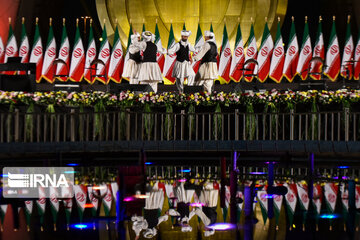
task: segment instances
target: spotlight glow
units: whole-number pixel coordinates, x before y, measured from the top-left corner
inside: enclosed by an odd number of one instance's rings
[[[206,205],[203,203],[191,203],[190,206],[195,207],[201,207]]]
[[[236,228],[236,225],[227,223],[215,223],[217,224],[209,225],[208,227],[214,230],[218,231],[222,231]]]
[[[337,168],[342,169],[348,169],[350,167],[348,166],[340,166]]]
[[[79,166],[79,164],[77,163],[68,163],[67,166]]]
[[[145,162],[145,165],[152,165],[154,163],[150,162]]]
[[[268,173],[264,172],[251,172],[248,174],[255,175],[265,175]]]
[[[340,217],[336,214],[323,214],[319,216],[319,218],[326,219],[334,219]]]
[[[192,172],[191,171],[190,169],[182,169],[184,170],[179,170],[179,172],[188,173]]]
[[[70,226],[73,228],[80,229],[85,229],[89,227],[87,224],[74,224]]]

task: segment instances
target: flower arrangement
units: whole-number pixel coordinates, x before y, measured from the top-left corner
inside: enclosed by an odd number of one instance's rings
[[[0,91],[0,104],[5,105],[16,104],[29,105],[58,106],[81,107],[92,107],[100,102],[106,107],[124,107],[141,106],[145,104],[152,106],[177,106],[186,107],[191,105],[196,106],[216,106],[219,104],[224,107],[232,105],[266,104],[271,105],[277,105],[282,104],[291,105],[311,103],[315,103],[321,105],[327,105],[335,103],[349,104],[360,102],[360,90],[354,90],[342,89],[344,90],[330,91],[323,90],[321,91],[314,90],[304,91],[280,91],[274,90],[262,92],[229,93],[219,92],[210,93],[202,92],[191,94],[181,94],[170,92],[156,94],[151,92],[136,94],[133,92],[125,91],[115,95],[110,93],[96,91],[94,92],[65,92],[61,91],[53,92],[36,92],[32,93],[22,92],[12,92]]]

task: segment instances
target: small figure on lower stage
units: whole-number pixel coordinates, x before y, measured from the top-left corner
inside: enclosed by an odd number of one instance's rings
[[[193,61],[198,61],[201,59],[199,70],[195,77],[195,85],[199,86],[203,86],[205,92],[211,93],[214,81],[218,76],[217,61],[217,55],[218,55],[214,32],[206,31],[204,33],[205,40],[205,44],[201,48],[198,53],[198,54],[193,57]]]
[[[195,52],[194,47],[188,42],[188,38],[191,34],[191,31],[182,30],[181,33],[181,41],[177,43],[171,48],[168,51],[168,55],[172,55],[172,54],[176,53],[176,61],[174,65],[173,74],[172,72],[172,77],[176,78],[176,85],[180,93],[183,93],[184,87],[184,79],[187,78],[187,85],[192,86],[194,82],[195,73],[191,65],[190,58],[190,52]]]
[[[131,43],[129,47],[129,58],[126,62],[125,67],[124,65],[123,77],[129,79],[130,84],[138,84],[138,78],[141,60],[140,50],[139,46],[140,42],[140,34],[136,32],[134,33],[136,34],[131,35]]]
[[[142,61],[138,78],[138,81],[142,84],[149,84],[152,88],[155,93],[157,92],[157,87],[158,83],[163,81],[161,70],[157,62],[157,53],[165,54],[166,52],[165,48],[159,49],[153,41],[154,37],[152,33],[148,31],[141,33],[144,41],[140,42],[139,47],[140,51],[143,51]]]

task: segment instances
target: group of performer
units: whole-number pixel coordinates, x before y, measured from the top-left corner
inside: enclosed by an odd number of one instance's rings
[[[146,31],[141,34],[137,33],[131,35],[131,43],[129,49],[129,58],[124,67],[123,77],[130,79],[130,84],[149,84],[155,93],[157,92],[158,84],[163,81],[161,70],[157,62],[157,53],[164,54],[167,52],[169,55],[176,54],[176,61],[173,70],[172,75],[176,80],[176,85],[180,93],[183,93],[185,79],[187,79],[187,86],[203,86],[204,91],[211,92],[212,90],[213,84],[218,75],[217,64],[217,47],[214,33],[206,30],[204,34],[205,40],[205,44],[196,49],[188,42],[188,39],[191,34],[191,31],[182,30],[181,33],[181,40],[168,50],[158,47],[154,42],[156,36],[149,31]],[[196,75],[193,69],[192,64],[193,61],[201,61],[198,73]],[[191,59],[190,53],[195,53]]]

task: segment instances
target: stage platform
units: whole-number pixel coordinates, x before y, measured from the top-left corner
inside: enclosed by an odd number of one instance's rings
[[[328,82],[324,83],[319,81],[302,81],[304,82],[282,83],[279,84],[275,83],[255,83],[243,82],[237,83],[233,82],[228,84],[223,84],[223,85],[216,83],[214,86],[214,91],[219,92],[231,92],[260,91],[276,89],[277,90],[291,90],[295,91],[302,90],[335,90],[347,88],[354,89],[360,89],[360,81],[350,81]],[[130,89],[130,85],[126,82],[118,84],[111,82],[107,85],[102,84],[97,82],[92,85],[84,82],[80,83],[66,82],[52,83],[39,83],[35,86],[36,91],[51,91],[58,90],[75,91],[79,92],[83,91],[87,92],[98,91],[102,91],[116,93],[122,90],[126,89]],[[158,93],[165,92],[177,92],[177,89],[175,85],[170,85],[158,84]],[[63,87],[57,87],[59,83]]]

